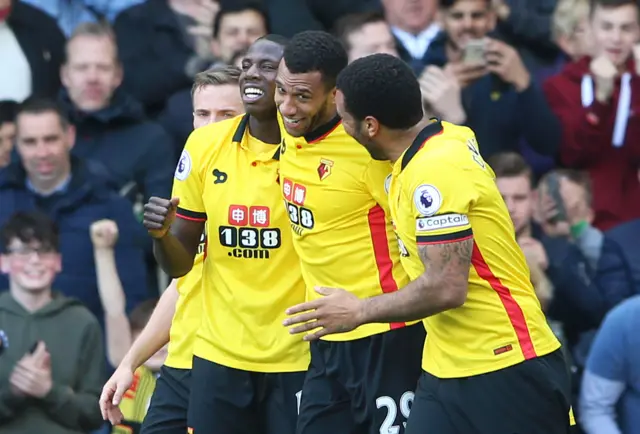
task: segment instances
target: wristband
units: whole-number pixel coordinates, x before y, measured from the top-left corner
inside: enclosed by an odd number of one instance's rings
[[[572,236],[572,238],[576,239],[580,237],[582,235],[589,225],[586,221],[583,220],[575,224],[570,227],[570,232]]]

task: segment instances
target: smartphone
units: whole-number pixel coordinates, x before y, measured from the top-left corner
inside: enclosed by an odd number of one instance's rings
[[[557,173],[552,173],[547,176],[546,186],[548,194],[551,198],[555,204],[557,211],[558,211],[551,221],[551,223],[556,223],[562,221],[567,221],[567,216],[566,211],[562,197],[560,191],[560,177]]]
[[[485,49],[486,39],[473,39],[468,41],[464,48],[463,53],[463,62],[466,63],[480,64],[485,62]]]

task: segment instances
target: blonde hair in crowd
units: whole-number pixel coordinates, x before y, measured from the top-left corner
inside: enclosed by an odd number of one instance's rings
[[[570,37],[573,35],[580,24],[589,14],[589,0],[559,0],[554,11],[552,18],[551,28],[553,40],[557,41],[561,36]]]

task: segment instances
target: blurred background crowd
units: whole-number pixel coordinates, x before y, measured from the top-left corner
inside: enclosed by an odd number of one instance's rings
[[[175,165],[193,124],[193,116],[233,117],[239,108],[222,106],[214,113],[194,113],[190,93],[194,75],[215,65],[241,65],[244,52],[253,41],[269,32],[289,36],[307,29],[331,30],[343,42],[351,60],[381,51],[400,57],[411,65],[420,83],[426,113],[454,123],[467,125],[475,131],[483,157],[490,163],[514,223],[517,238],[531,266],[531,278],[541,302],[570,359],[574,381],[576,413],[582,430],[588,434],[640,434],[640,339],[635,337],[640,323],[640,217],[640,8],[635,0],[195,0],[0,0],[0,225],[6,225],[16,213],[40,210],[57,224],[62,265],[53,288],[82,302],[92,314],[103,331],[86,342],[85,350],[50,362],[54,385],[58,374],[72,378],[85,395],[75,408],[67,403],[64,426],[81,433],[101,424],[97,402],[102,380],[127,350],[133,335],[142,328],[167,280],[154,263],[150,241],[141,223],[141,207],[150,196],[169,197]],[[0,433],[33,434],[5,428],[16,415],[15,402],[7,397],[12,365],[0,360]],[[0,299],[0,320],[11,313],[22,315],[27,340],[41,311],[23,311]],[[8,289],[8,279],[0,276],[0,290]]]

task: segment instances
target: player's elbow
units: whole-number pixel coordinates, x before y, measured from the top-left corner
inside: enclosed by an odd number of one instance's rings
[[[447,290],[443,292],[442,296],[443,300],[443,307],[448,310],[457,308],[462,306],[466,302],[468,290],[468,285],[467,280],[463,282],[451,282],[448,286],[446,284]]]

